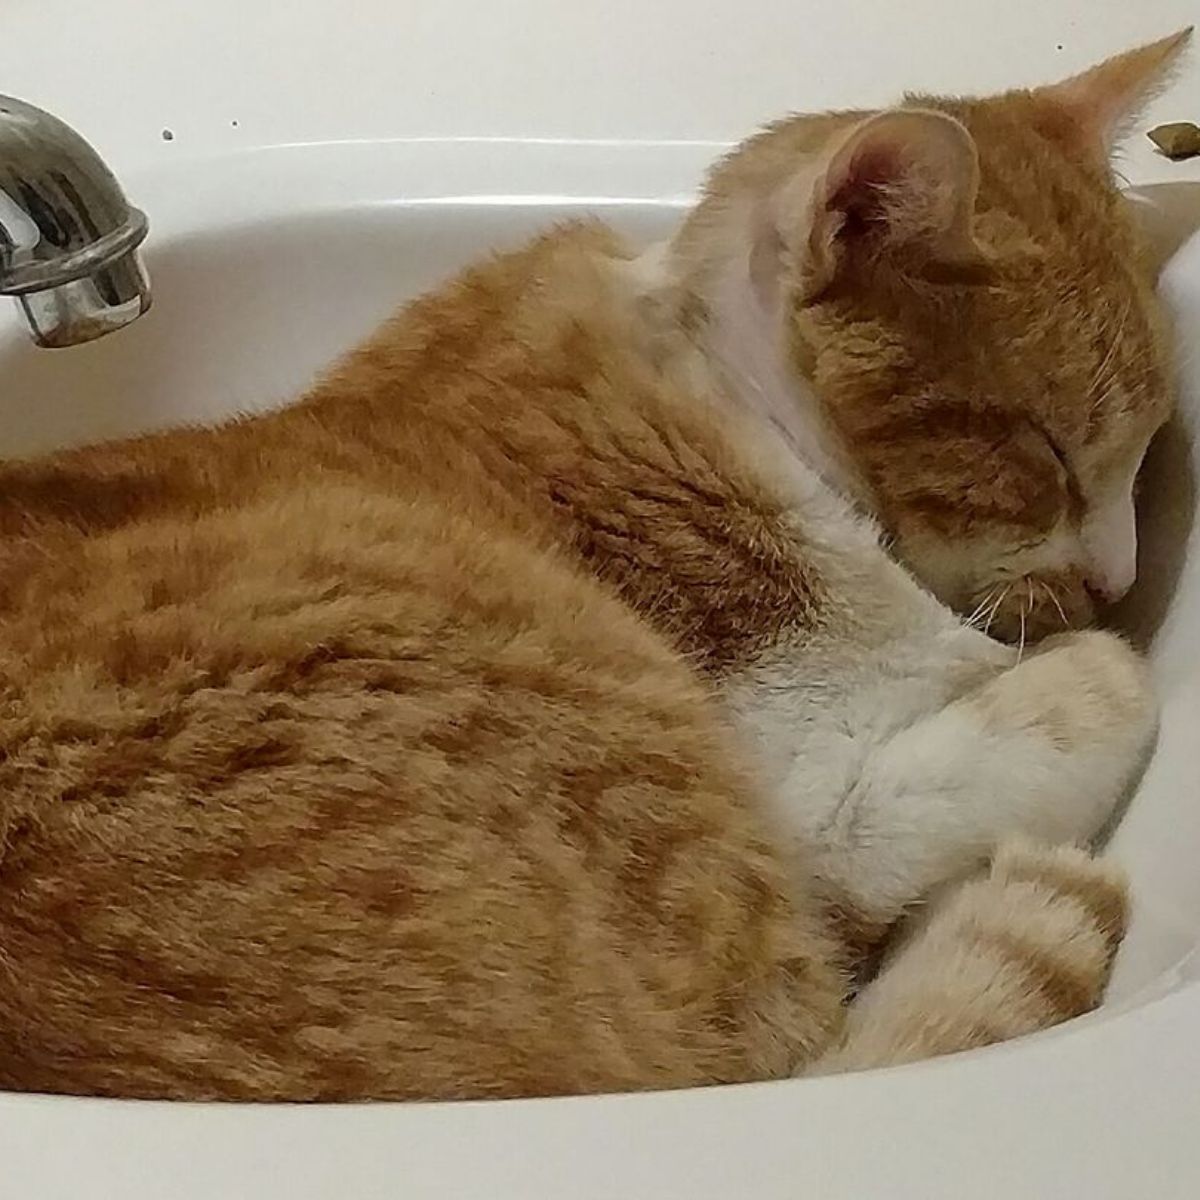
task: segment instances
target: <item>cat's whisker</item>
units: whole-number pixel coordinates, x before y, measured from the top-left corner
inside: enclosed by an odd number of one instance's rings
[[[1042,581],[1041,585],[1044,589],[1058,613],[1064,627],[1069,627],[1070,623],[1059,599],[1053,588],[1049,583]]]
[[[1117,389],[1119,381],[1114,375],[1092,402],[1089,409],[1089,416],[1094,413],[1106,403]]]
[[[1015,581],[1009,583],[1000,594],[989,611],[986,622],[983,628],[984,634],[988,633],[993,622],[1000,608],[1011,591]]]
[[[979,628],[986,634],[987,634],[993,621],[1000,601],[998,597],[993,601],[985,614],[981,615]]]
[[[1021,663],[1026,643],[1027,613],[1032,611],[1033,603],[1033,592],[1032,581],[1029,577],[1025,577],[1028,593],[1028,609],[1025,601],[1021,602],[1019,611],[1020,621],[1020,630],[1017,661],[1017,665]]]
[[[1002,592],[993,607],[992,612],[993,617],[998,614],[1005,602],[1012,589],[1013,584],[1010,583]]]
[[[1093,380],[1087,394],[1095,397],[1091,402],[1089,409],[1089,416],[1104,404],[1117,389],[1119,384],[1124,383],[1130,388],[1134,388],[1152,374],[1155,366],[1155,356],[1152,347],[1141,347],[1129,358],[1118,364],[1114,362],[1107,371],[1102,368]]]
[[[986,617],[989,610],[984,610],[974,617],[967,623],[969,627],[978,630],[982,629]]]
[[[968,627],[974,628],[978,626],[988,608],[998,589],[998,585],[989,590],[970,615],[964,618],[964,624]]]
[[[1157,367],[1157,356],[1153,345],[1143,345],[1136,350],[1124,365],[1128,372],[1135,368],[1148,374]]]
[[[1115,330],[1110,336],[1110,345],[1095,374],[1087,389],[1087,394],[1092,394],[1105,376],[1116,355],[1124,334],[1125,328],[1133,307],[1133,301],[1131,297],[1126,303]]]

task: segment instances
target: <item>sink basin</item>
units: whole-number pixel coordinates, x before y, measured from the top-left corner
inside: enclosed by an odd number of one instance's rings
[[[166,216],[147,252],[157,297],[150,313],[119,334],[56,354],[34,348],[10,313],[0,312],[0,453],[12,457],[187,423],[208,422],[288,403],[328,364],[407,298],[417,295],[482,253],[516,244],[555,221],[598,215],[642,243],[669,234],[714,148],[698,144],[648,148],[465,140],[286,148],[223,163],[214,203],[234,188],[240,211],[215,223],[203,213],[172,224],[171,177],[131,181],[133,192]],[[1146,877],[1137,882],[1138,914],[1111,991],[1110,1004],[1135,995],[1191,953],[1200,921],[1200,872],[1164,873],[1162,853],[1200,845],[1200,821],[1193,822],[1196,840],[1179,839],[1177,818],[1165,846],[1155,839],[1157,804],[1179,805],[1185,790],[1163,752],[1116,838],[1117,851]],[[1125,607],[1125,620],[1155,652],[1177,588],[1180,544],[1192,509],[1188,446],[1190,410],[1185,403],[1182,418],[1154,451],[1144,497],[1142,584]],[[1184,311],[1195,301],[1195,283],[1183,265],[1170,276],[1174,301]],[[1158,656],[1164,681],[1188,690],[1195,682],[1177,659]],[[553,177],[561,191],[547,194],[537,181]],[[1168,704],[1164,736],[1170,745],[1174,709]],[[661,189],[669,170],[684,192]]]
[[[612,6],[600,22],[541,0],[523,0],[517,30],[545,53],[527,80],[502,73],[497,49],[516,54],[509,5],[480,10],[449,0],[365,6],[360,21],[326,0],[254,7],[213,0],[191,12],[142,0],[116,0],[87,13],[61,0],[10,0],[0,58],[7,89],[58,111],[93,139],[152,222],[147,254],[156,306],[129,329],[71,351],[34,350],[10,309],[0,305],[0,452],[9,457],[283,404],[397,304],[476,256],[571,215],[597,214],[642,241],[665,234],[726,138],[787,107],[878,101],[912,83],[958,90],[1047,77],[1063,44],[1073,67],[1185,23],[1189,0],[1120,9],[1121,35],[1082,28],[1080,6],[1052,1],[1012,18],[970,0],[949,26],[937,0],[871,0],[823,9],[763,0],[739,8],[736,31],[723,5]],[[1122,621],[1148,644],[1165,708],[1159,749],[1111,848],[1132,874],[1138,908],[1105,1008],[1059,1029],[985,1051],[864,1075],[640,1096],[443,1105],[281,1106],[179,1105],[0,1094],[0,1177],[13,1196],[150,1198],[404,1196],[786,1198],[1076,1197],[1155,1200],[1200,1195],[1200,1156],[1193,1144],[1200,1113],[1200,796],[1200,534],[1193,530],[1200,359],[1184,363],[1182,419],[1154,451],[1143,511],[1142,582]],[[1177,255],[1165,284],[1189,348],[1200,325],[1200,239]],[[84,63],[137,65],[140,89],[119,100]],[[57,30],[69,27],[79,62],[68,70],[51,50]],[[177,86],[181,61],[216,65],[197,75],[194,94]],[[848,45],[845,73],[832,70],[827,48]],[[864,28],[881,49],[859,61]],[[731,47],[756,69],[728,67]],[[987,54],[972,30],[988,20]],[[1141,173],[1160,164],[1136,150]],[[1200,100],[1200,71],[1185,84]]]
[[[8,457],[261,409],[293,399],[321,368],[367,333],[404,299],[419,293],[482,253],[518,243],[549,223],[588,214],[603,216],[635,237],[648,241],[669,231],[685,198],[647,194],[653,183],[613,146],[562,147],[478,140],[446,144],[416,141],[383,145],[284,149],[222,163],[221,183],[210,200],[219,205],[232,187],[238,195],[238,218],[213,224],[203,215],[172,223],[172,191],[180,181],[155,177],[126,183],[149,206],[158,195],[155,236],[145,249],[157,302],[147,315],[121,333],[55,355],[34,348],[6,309],[0,311],[0,449]],[[562,177],[591,171],[612,189],[617,157],[620,170],[639,180],[629,196],[546,195],[534,176],[555,171]],[[696,177],[717,148],[697,145],[673,148],[680,167],[691,158]],[[462,194],[423,194],[420,181],[457,175]],[[502,168],[507,187],[536,190],[492,195],[496,168]],[[279,185],[292,178],[306,202],[298,204]],[[314,194],[309,180],[324,173],[335,182]]]

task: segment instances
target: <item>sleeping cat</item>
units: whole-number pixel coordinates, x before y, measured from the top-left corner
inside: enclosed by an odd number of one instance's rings
[[[1109,142],[1181,51],[1186,34],[1123,55],[1061,85],[979,101],[914,98],[889,111],[787,118],[727,157],[671,243],[639,255],[601,224],[571,224],[472,269],[406,308],[290,409],[230,424],[75,450],[0,468],[0,1086],[140,1097],[303,1099],[511,1096],[712,1084],[904,1062],[1042,1028],[1095,1005],[1125,921],[1121,879],[1083,851],[1135,777],[1156,723],[1143,665],[1117,637],[1074,630],[1133,580],[1132,484],[1144,449],[1169,411],[1166,357],[1153,283],[1106,167]],[[907,914],[878,975],[849,1002],[854,975]]]

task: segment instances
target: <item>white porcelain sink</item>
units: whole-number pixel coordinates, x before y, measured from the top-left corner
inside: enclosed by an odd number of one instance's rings
[[[582,214],[602,215],[637,238],[650,239],[669,231],[684,198],[654,194],[664,167],[659,152],[648,180],[638,153],[616,146],[573,146],[468,140],[286,148],[207,164],[209,195],[195,195],[195,171],[186,168],[126,177],[126,189],[156,211],[155,234],[145,249],[155,297],[151,313],[118,334],[59,353],[40,351],[25,336],[7,308],[0,315],[0,449],[9,457],[187,422],[208,421],[292,400],[318,370],[361,337],[399,304],[488,250],[517,244],[548,224]],[[689,179],[718,151],[713,147],[674,147],[675,169]],[[545,182],[556,178],[563,194],[548,194]],[[631,195],[620,196],[620,176],[630,179]],[[191,196],[186,211],[177,211],[180,192]],[[601,189],[590,196],[585,180]]]
[[[734,6],[690,0],[650,7],[616,2],[602,22],[535,0],[477,10],[457,2],[348,6],[317,0],[247,7],[211,0],[188,15],[151,0],[113,0],[91,15],[64,0],[9,0],[0,41],[0,86],[57,111],[96,141],[153,224],[147,254],[156,299],[151,313],[122,333],[70,351],[35,351],[8,310],[0,307],[0,453],[8,456],[285,403],[327,362],[399,303],[483,251],[513,243],[555,219],[592,212],[647,240],[666,231],[726,137],[781,107],[877,101],[907,85],[961,89],[1043,78],[1183,24],[1190,4],[1051,3],[1018,18],[972,0],[949,10],[932,0],[896,7],[881,0],[819,7],[763,0]],[[1182,435],[1160,451],[1141,569],[1151,584],[1134,610],[1154,627],[1152,653],[1165,707],[1160,749],[1112,847],[1133,875],[1138,911],[1106,1008],[1056,1031],[976,1054],[861,1076],[645,1096],[491,1104],[276,1107],[192,1106],[0,1095],[0,1195],[145,1198],[383,1196],[820,1198],[1194,1197],[1200,1194],[1200,955],[1200,538],[1181,559],[1193,503],[1186,469],[1200,470],[1187,438],[1200,406],[1200,359],[1188,366]],[[1200,239],[1177,258],[1167,283],[1189,350],[1200,327]],[[558,57],[500,77],[496,54],[521,55],[524,36]],[[119,103],[95,81],[117,63],[144,85]],[[829,59],[877,38],[867,66],[851,56],[842,80]],[[1200,69],[1191,67],[1180,89],[1191,110],[1200,110]],[[758,57],[739,75],[722,64],[749,46]],[[986,16],[988,54],[967,27]],[[1107,30],[1081,23],[1103,9],[1113,17]],[[76,57],[54,52],[65,26]],[[204,63],[203,76],[181,89],[192,62]]]

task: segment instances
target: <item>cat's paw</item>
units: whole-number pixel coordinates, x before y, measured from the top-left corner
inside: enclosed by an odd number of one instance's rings
[[[1022,882],[1035,885],[1049,898],[1073,901],[1078,911],[1077,926],[1099,936],[1109,952],[1096,962],[1097,975],[1108,970],[1112,955],[1126,932],[1129,914],[1128,881],[1122,869],[1107,857],[1096,857],[1077,847],[1044,845],[1021,838],[1011,838],[1002,843],[993,856],[989,877],[1007,886]],[[1098,976],[1097,988],[1102,981]]]
[[[831,1073],[900,1063],[977,1047],[1040,1030],[1090,1011],[1100,1002],[1128,917],[1126,879],[1116,866],[1075,847],[1046,845],[1022,839],[1008,839],[997,849],[988,872],[946,886],[901,927],[879,974],[849,1008],[842,1044],[819,1062],[813,1073]]]
[[[1023,667],[1026,682],[1035,682],[1040,694],[1060,700],[1043,716],[1066,714],[1071,747],[1093,746],[1098,742],[1112,747],[1119,757],[1126,757],[1134,767],[1151,744],[1157,727],[1158,709],[1146,660],[1117,635],[1098,631],[1082,631],[1053,636],[1042,643]]]
[[[982,709],[992,723],[1038,735],[1065,753],[1091,753],[1099,751],[1134,768],[1152,740],[1157,723],[1157,708],[1145,661],[1120,638],[1104,632],[1086,631],[1059,635],[1048,639],[997,678],[981,693]]]
[[[1023,756],[1039,784],[1048,792],[1047,803],[1054,806],[1041,833],[1059,840],[1089,840],[1104,825],[1144,765],[1157,729],[1157,709],[1145,661],[1120,638],[1106,633],[1090,631],[1065,634],[1049,639],[979,691],[973,706],[986,731],[993,736],[1020,734],[1025,746],[1013,745],[1014,783],[1021,778]],[[1042,753],[1030,754],[1031,745],[1042,748]]]

